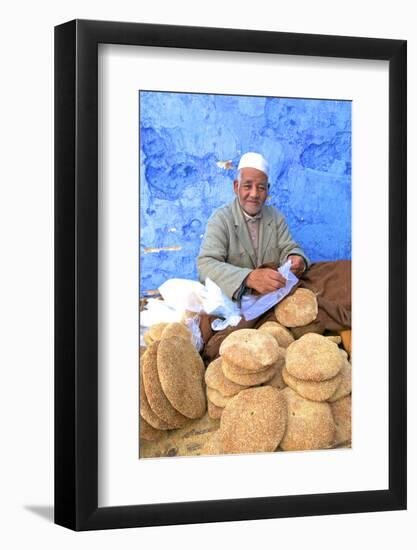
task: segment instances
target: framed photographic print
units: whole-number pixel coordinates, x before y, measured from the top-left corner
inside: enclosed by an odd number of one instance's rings
[[[55,28],[55,316],[55,523],[77,530],[99,529],[392,510],[406,508],[406,41],[79,20]]]

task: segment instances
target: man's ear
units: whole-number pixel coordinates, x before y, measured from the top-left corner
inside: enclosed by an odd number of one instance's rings
[[[238,194],[238,191],[239,183],[237,179],[236,178],[233,182],[233,187],[235,194]]]

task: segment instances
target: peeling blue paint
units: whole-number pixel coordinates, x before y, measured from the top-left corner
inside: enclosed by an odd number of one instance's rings
[[[313,261],[351,259],[351,102],[344,101],[154,92],[140,92],[140,252],[141,294],[154,290],[169,277],[197,278],[196,259],[207,220],[213,211],[234,198],[232,187],[235,171],[218,166],[217,162],[231,160],[235,167],[244,151],[258,151],[268,159],[271,167],[271,202],[284,213],[293,235]],[[162,248],[180,245],[180,250],[144,254],[144,248]]]

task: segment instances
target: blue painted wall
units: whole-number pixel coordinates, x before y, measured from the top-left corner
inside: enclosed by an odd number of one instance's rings
[[[141,296],[155,289],[169,277],[197,279],[196,260],[207,220],[215,209],[233,200],[232,183],[236,172],[223,163],[230,160],[235,168],[242,153],[249,151],[261,152],[267,159],[271,168],[270,181],[272,185],[270,203],[278,207],[285,215],[294,239],[300,243],[312,261],[351,259],[351,103],[347,101],[317,100],[155,92],[140,92],[140,250]]]

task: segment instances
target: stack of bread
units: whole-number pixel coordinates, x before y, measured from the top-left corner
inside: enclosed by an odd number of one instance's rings
[[[145,340],[148,345],[141,358],[139,387],[140,395],[140,437],[145,440],[157,440],[163,431],[176,429],[181,427],[191,420],[201,418],[206,413],[206,401],[204,389],[204,363],[193,345],[190,331],[182,323],[162,323],[152,326],[145,336]]]
[[[314,333],[307,333],[290,345],[287,351],[285,367],[282,372],[284,380],[288,387],[282,391],[286,399],[289,413],[287,431],[280,445],[282,450],[301,450],[330,448],[350,440],[350,430],[343,419],[333,412],[333,405],[327,402],[331,400],[337,401],[347,396],[351,390],[350,366],[345,355],[331,339]],[[338,424],[342,424],[341,429],[345,435],[339,434]]]
[[[257,386],[270,381],[277,376],[284,364],[285,350],[278,345],[276,338],[266,331],[262,332],[254,329],[241,329],[231,333],[222,343],[219,351],[220,357],[208,365],[205,375],[205,380],[207,388],[208,413],[213,418],[220,418],[223,410],[230,400],[240,392],[253,386]]]
[[[206,372],[207,393],[209,414],[220,419],[220,426],[202,450],[202,454],[214,454],[246,452],[326,449],[349,443],[351,439],[351,367],[346,352],[338,347],[341,342],[340,336],[324,336],[309,332],[296,340],[288,328],[305,327],[317,318],[317,301],[313,292],[305,289],[298,289],[275,307],[276,322],[268,321],[257,330],[245,329],[233,332],[224,340],[220,348],[220,357],[210,364]],[[275,347],[270,338],[262,340],[261,335],[272,336],[275,341]]]
[[[323,336],[309,331],[316,327],[310,324],[317,318],[318,306],[315,294],[308,289],[297,289],[294,293],[275,306],[275,315],[278,322],[289,328],[297,339],[287,348],[286,363],[282,373],[283,379],[288,387],[284,391],[289,411],[289,419],[286,436],[279,447],[283,450],[292,450],[335,447],[351,441],[351,366],[346,352],[338,347],[341,342],[340,336]]]

